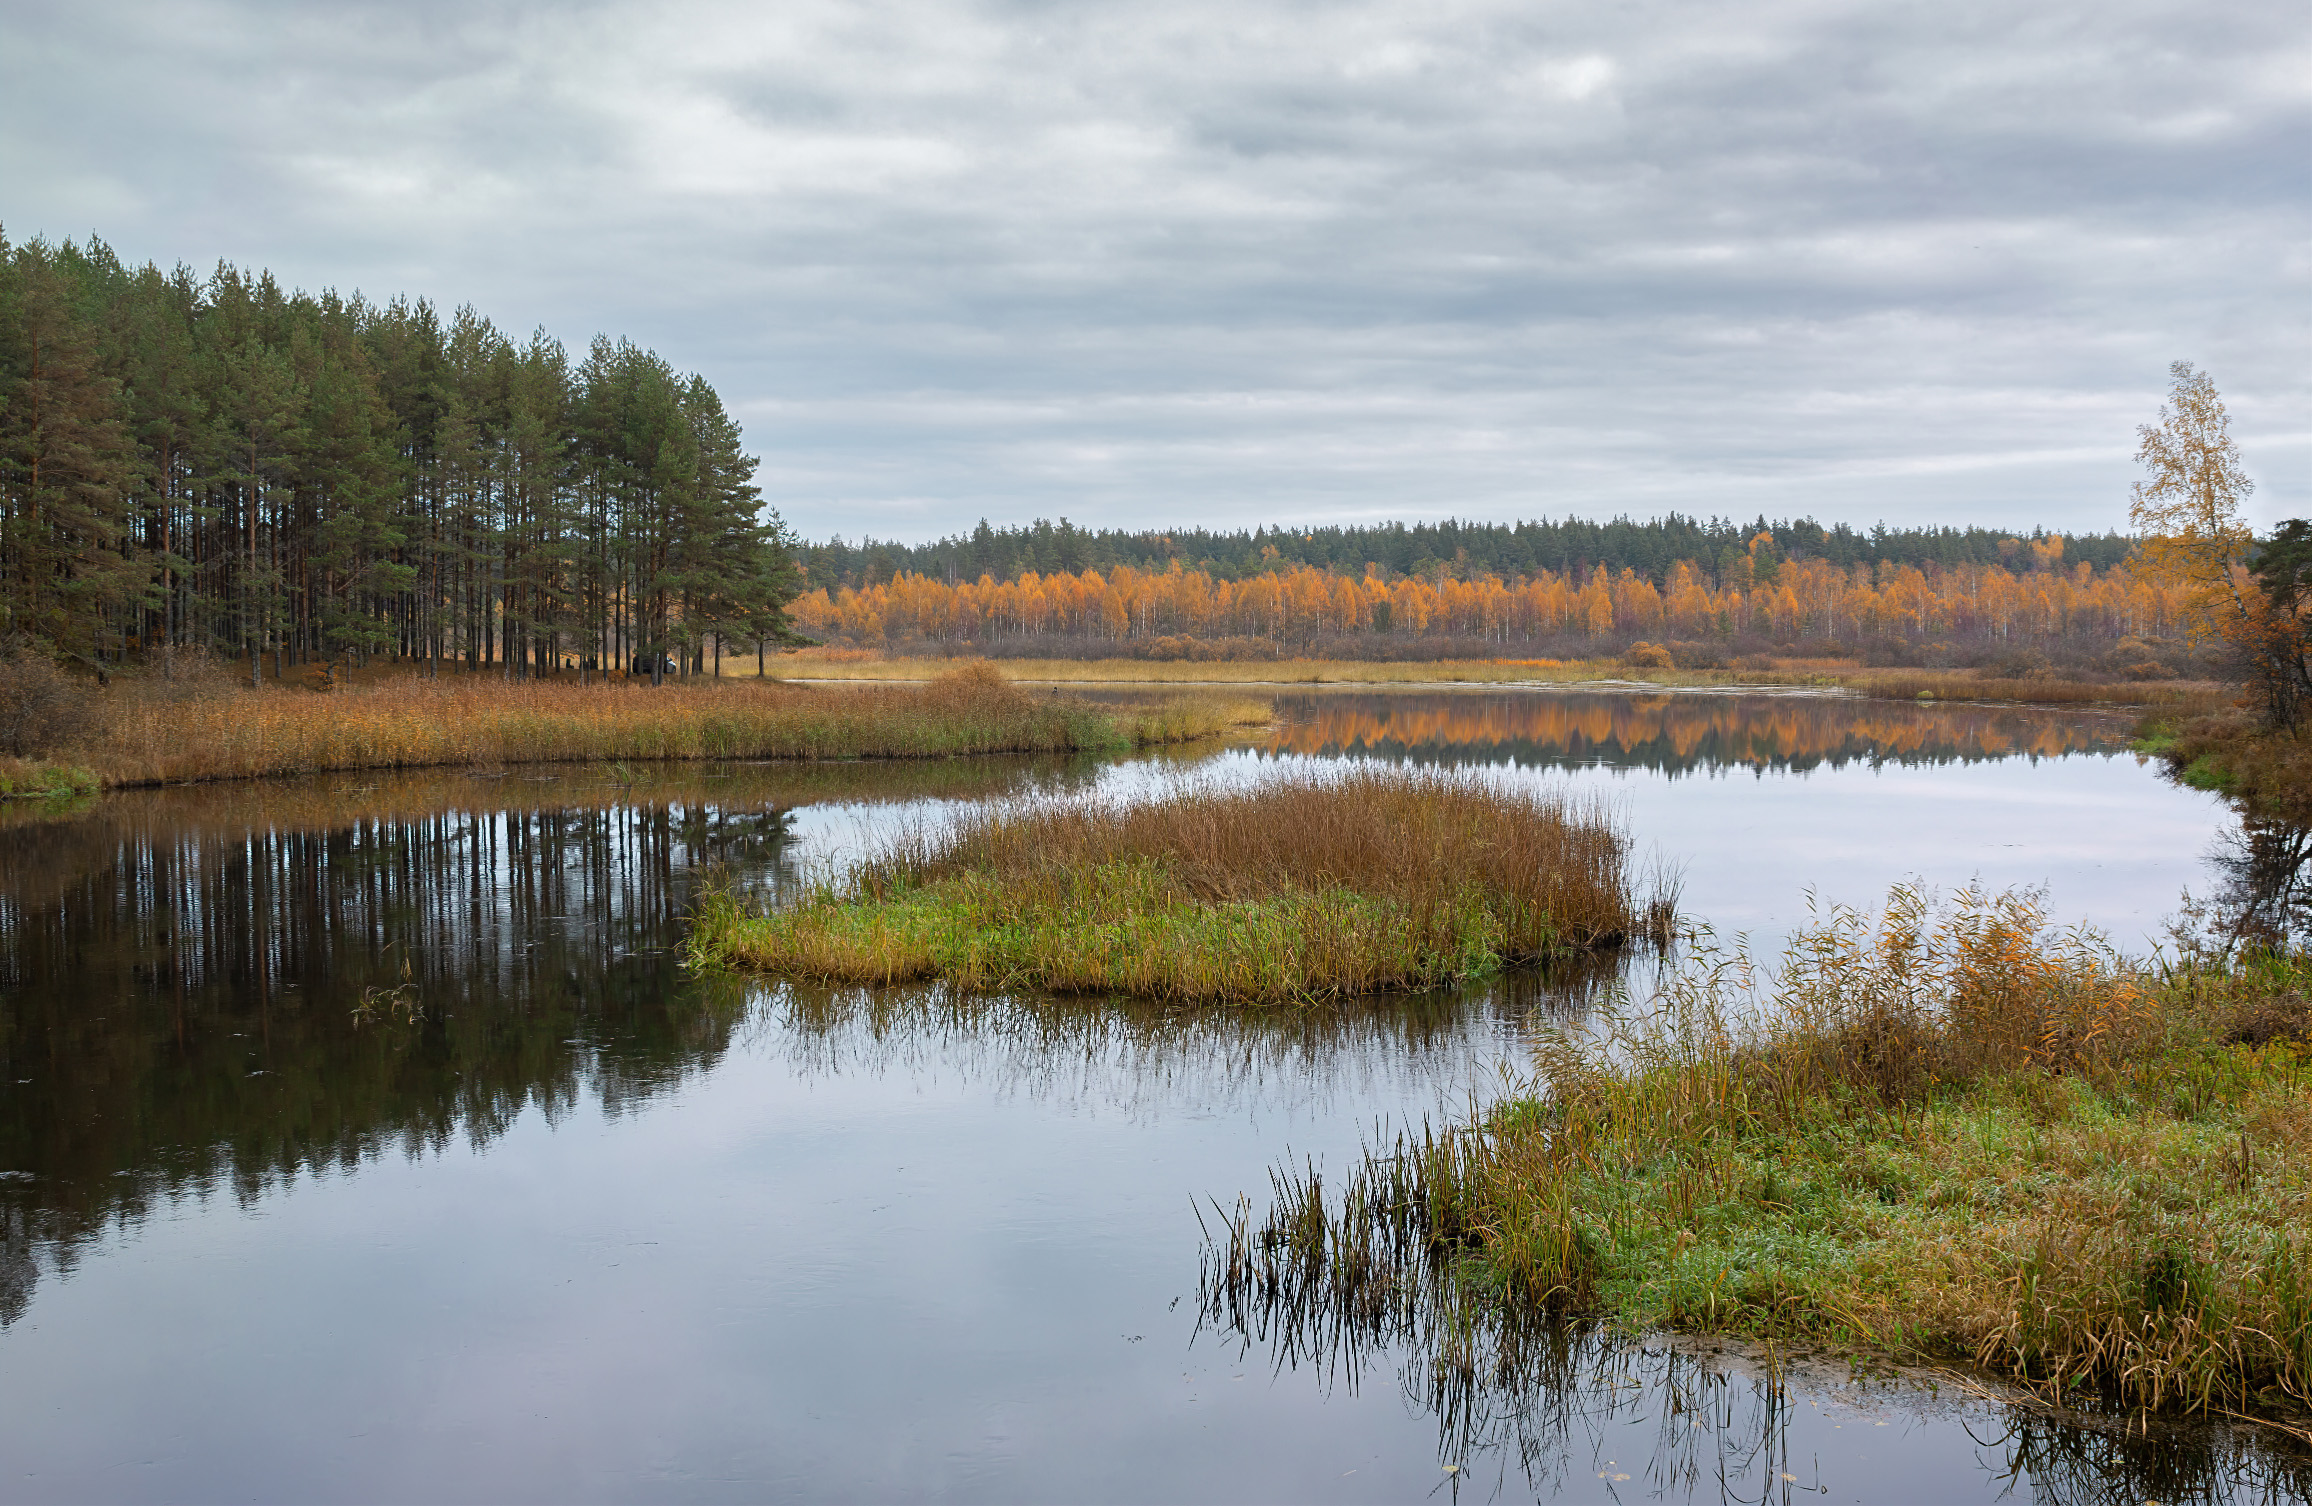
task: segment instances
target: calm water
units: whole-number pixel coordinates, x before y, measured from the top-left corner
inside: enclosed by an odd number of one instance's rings
[[[0,845],[0,1499],[1028,1499],[1032,1500],[1777,1499],[1901,1500],[2290,1498],[2274,1456],[2221,1433],[2131,1438],[2052,1425],[1960,1393],[1801,1371],[1770,1385],[1736,1362],[1570,1332],[1511,1386],[1454,1394],[1415,1349],[1322,1350],[1200,1323],[1198,1206],[1263,1192],[1280,1158],[1340,1165],[1387,1128],[1494,1091],[1536,1023],[1575,1009],[1595,978],[1518,976],[1491,988],[1301,1015],[762,987],[685,977],[672,954],[686,897],[710,870],[774,890],[945,801],[1196,776],[1257,778],[1278,759],[1365,757],[1486,763],[1509,777],[1598,788],[1684,877],[1690,911],[1769,946],[1805,915],[1805,892],[1867,905],[1898,879],[2046,884],[2052,910],[2141,943],[2187,886],[2215,889],[2225,809],[2136,765],[2110,718],[1828,698],[1486,693],[1292,695],[1270,743],[1166,760],[664,769],[625,787],[580,770],[335,780],[117,796],[64,820],[10,813]]]

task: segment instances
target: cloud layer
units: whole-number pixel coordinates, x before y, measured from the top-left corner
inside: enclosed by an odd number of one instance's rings
[[[1693,512],[2107,528],[2123,524],[2135,425],[2154,416],[2170,359],[2200,362],[2229,397],[2265,521],[2312,506],[2312,287],[2305,142],[2312,139],[2312,39],[2295,4],[1723,3],[1073,3],[346,5],[86,1],[14,11],[0,59],[0,220],[13,238],[101,233],[129,258],[269,265],[293,283],[468,301],[512,329],[624,333],[709,376],[747,424],[769,495],[804,532],[914,536],[1047,514],[1130,527],[1341,518]]]

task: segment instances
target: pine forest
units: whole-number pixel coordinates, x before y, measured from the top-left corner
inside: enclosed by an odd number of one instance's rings
[[[578,359],[544,332],[516,339],[464,306],[445,317],[424,301],[285,292],[272,276],[221,265],[211,276],[124,265],[102,242],[10,245],[0,236],[0,639],[32,640],[102,670],[138,651],[191,647],[230,657],[253,678],[308,661],[394,657],[524,676],[566,668],[698,666],[727,642],[756,650],[789,637],[781,608],[798,584],[784,525],[762,506],[738,427],[709,383],[626,341],[597,337]]]

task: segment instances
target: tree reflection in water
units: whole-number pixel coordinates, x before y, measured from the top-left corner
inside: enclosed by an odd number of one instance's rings
[[[2312,944],[2312,827],[2284,822],[2246,812],[2238,829],[2222,836],[2208,859],[2222,878],[2215,905],[2214,925],[2226,939],[2278,951]]]
[[[297,1175],[493,1140],[533,1106],[554,1122],[587,1098],[617,1115],[711,1067],[727,1049],[747,995],[737,981],[686,976],[675,953],[688,893],[710,867],[774,888],[791,881],[791,812],[803,802],[1081,787],[1089,767],[1042,760],[972,760],[937,764],[655,768],[609,780],[595,770],[289,781],[115,795],[60,820],[15,813],[0,834],[0,1254],[0,1327],[24,1315],[43,1266],[69,1271],[92,1240],[141,1222],[159,1203],[229,1193],[246,1207]]]
[[[2004,705],[1918,704],[1834,695],[1564,691],[1363,693],[1343,690],[1278,696],[1269,752],[1576,768],[1597,764],[1650,769],[1670,777],[1745,769],[1801,772],[1821,766],[1929,765],[2126,752],[2127,720],[2113,713]]]

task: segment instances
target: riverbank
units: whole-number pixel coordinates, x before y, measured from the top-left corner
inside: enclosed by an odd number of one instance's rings
[[[76,735],[53,755],[114,787],[374,769],[687,759],[938,758],[980,754],[1117,751],[1199,738],[1268,722],[1268,704],[1244,695],[1180,695],[1127,706],[1093,706],[1073,697],[1029,692],[982,666],[964,664],[922,684],[821,688],[741,680],[696,680],[653,688],[639,683],[512,682],[476,676],[435,681],[409,676],[317,693],[271,687],[254,691],[210,684],[175,692],[164,683],[123,681],[88,695]]]
[[[1377,662],[1316,659],[1260,661],[1061,660],[1055,659],[954,660],[868,657],[853,651],[806,650],[781,661],[783,674],[804,681],[914,682],[939,674],[956,662],[987,663],[1009,678],[1029,684],[1315,686],[1383,686],[1650,685],[1668,689],[1731,688],[1844,690],[1861,695],[1906,700],[1944,699],[2068,705],[2107,705],[2191,711],[2214,703],[2217,687],[2201,681],[2069,679],[2051,673],[2018,678],[1963,669],[1872,669],[1851,660],[1786,658],[1739,668],[1686,668],[1614,658],[1587,660],[1515,659]]]
[[[1228,1230],[1219,1268],[1250,1305],[1266,1281],[1325,1311],[1381,1310],[1422,1285],[1473,1289],[1503,1323],[1542,1313],[1597,1315],[1619,1326],[1802,1341],[1894,1361],[1980,1367],[2057,1397],[2156,1411],[2255,1415],[2303,1430],[2312,1402],[2312,961],[2300,956],[2156,969],[2118,959],[2089,935],[2048,933],[2029,899],[1972,895],[1940,918],[1900,889],[1880,920],[1839,912],[1798,940],[1765,999],[1750,997],[1747,959],[1703,949],[1655,1006],[1547,1040],[1534,1086],[1471,1120],[1368,1159],[1332,1196],[1311,1173],[1279,1172],[1277,1206]]]
[[[2245,807],[2259,816],[2297,823],[2312,823],[2312,736],[2263,730],[2248,711],[2236,707],[2193,718],[2149,718],[2138,730],[2137,751],[2159,758],[2181,783],[2239,798]]]
[[[1189,783],[1140,801],[1000,802],[935,833],[920,832],[798,904],[757,914],[728,894],[708,897],[693,919],[692,962],[817,980],[881,984],[939,977],[967,990],[1114,993],[1171,1001],[1247,1004],[1305,1003],[1481,976],[1513,962],[1617,947],[1642,934],[1667,934],[1670,902],[1635,899],[1625,870],[1629,842],[1601,809],[1463,774],[1370,767],[1325,777],[1302,772],[1239,788]]]

